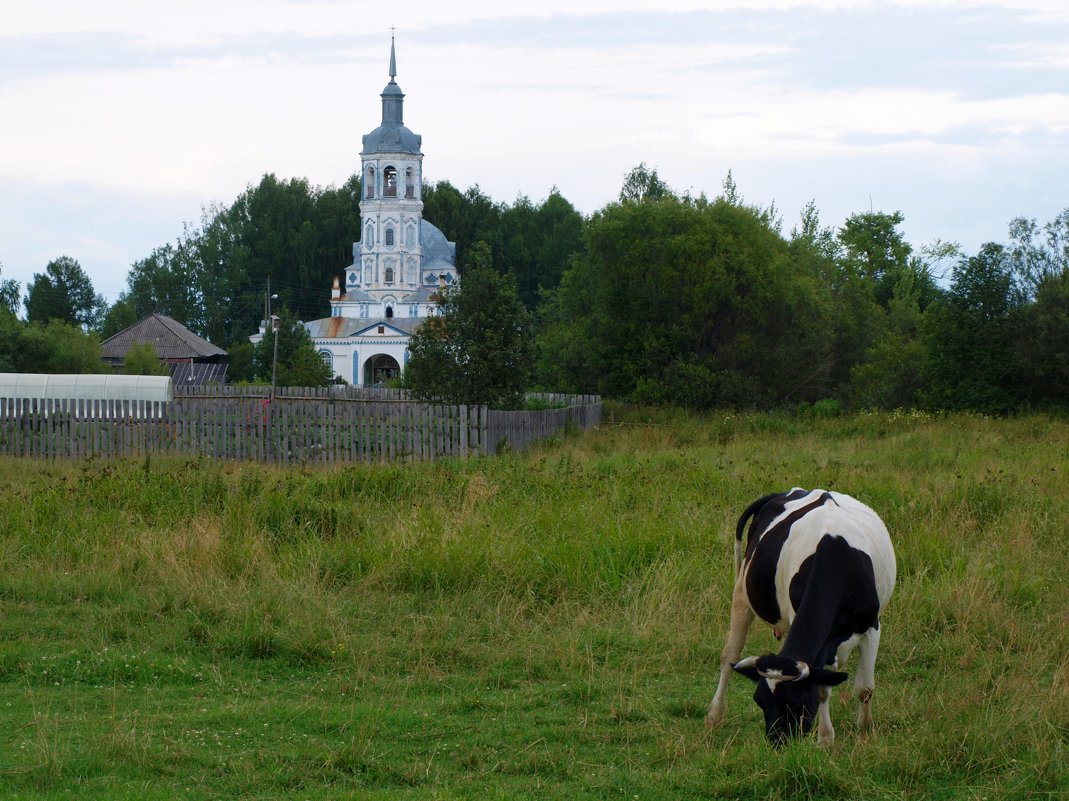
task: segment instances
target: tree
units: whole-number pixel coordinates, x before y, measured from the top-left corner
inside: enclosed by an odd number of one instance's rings
[[[127,288],[119,298],[131,309],[135,320],[157,311],[168,315],[215,343],[238,341],[254,331],[263,316],[265,290],[268,284],[280,296],[275,308],[287,308],[301,319],[311,319],[326,313],[330,280],[352,261],[352,242],[359,237],[359,177],[354,175],[342,187],[315,188],[303,179],[283,180],[266,173],[257,185],[251,185],[228,206],[214,205],[203,209],[199,225],[187,224],[177,241],[160,246],[132,266],[127,277]]]
[[[0,276],[0,313],[6,311],[13,315],[17,315],[20,305],[20,290],[19,283],[12,279],[4,279]],[[2,275],[2,264],[0,264],[0,275]]]
[[[325,386],[332,382],[333,373],[330,367],[321,359],[307,330],[301,322],[284,308],[279,314],[276,386],[304,387]],[[254,360],[257,378],[266,384],[271,381],[274,358],[274,331],[268,330],[256,346]]]
[[[583,251],[583,219],[579,212],[554,188],[544,201],[536,205],[525,196],[518,197],[511,207],[503,207],[499,222],[500,251],[493,253],[495,264],[500,271],[512,273],[515,277],[520,298],[529,310],[534,310],[540,301],[542,292],[556,287],[560,282],[562,274],[574,256]]]
[[[976,256],[961,259],[954,269],[951,287],[944,299],[932,304],[920,329],[927,353],[923,369],[926,404],[940,409],[965,409],[986,412],[1002,413],[1016,407],[1023,396],[1019,368],[1013,356],[1013,317],[1020,304],[1021,294],[1015,282],[1010,256],[1002,245],[987,242]]]
[[[547,323],[538,371],[542,382],[648,403],[671,403],[704,409],[719,405],[766,406],[783,402],[819,399],[827,394],[834,362],[832,327],[834,300],[822,282],[820,258],[807,259],[801,248],[793,250],[775,228],[774,214],[721,197],[711,202],[655,192],[607,206],[587,221],[585,256],[575,260],[544,310]],[[621,196],[637,197],[627,186]]]
[[[1069,404],[1069,271],[1050,275],[1035,286],[1033,303],[1019,307],[1012,320],[1014,327],[1014,363],[1019,364],[1026,401],[1034,405]]]
[[[79,326],[52,319],[47,325],[21,321],[5,310],[0,310],[0,372],[53,373],[103,373],[109,369],[100,357],[100,340],[95,332],[86,332]]]
[[[619,196],[619,203],[640,203],[653,202],[675,196],[666,183],[660,179],[655,168],[648,168],[643,162],[631,169],[625,177]]]
[[[456,261],[462,275],[466,266],[473,262],[473,249],[480,240],[489,247],[491,256],[498,264],[504,252],[501,239],[501,220],[505,206],[495,202],[476,185],[461,192],[447,181],[441,181],[433,185],[425,184],[422,189],[423,211],[424,218],[436,226],[452,241],[456,243]]]
[[[247,338],[233,343],[226,348],[228,355],[227,380],[232,383],[246,382],[253,381],[255,377],[255,358],[256,348]]]
[[[54,319],[92,329],[102,318],[108,307],[103,296],[95,293],[90,279],[76,260],[67,256],[62,256],[48,263],[43,274],[35,273],[27,289],[25,300],[28,321],[44,324]]]
[[[132,303],[128,297],[122,295],[106,312],[101,322],[100,329],[100,336],[105,340],[135,324],[142,318],[137,314]]]
[[[417,397],[433,402],[486,405],[498,408],[514,408],[521,404],[531,377],[534,355],[533,327],[530,315],[518,297],[514,280],[495,271],[492,264],[489,245],[481,241],[472,248],[473,259],[458,287],[445,288],[439,304],[440,315],[426,320],[414,333],[409,344],[410,358],[404,374],[405,383]]]
[[[894,292],[894,287],[903,272],[909,270],[909,258],[913,250],[897,229],[905,219],[898,211],[891,214],[875,212],[858,213],[850,216],[839,231],[838,237],[845,251],[845,259],[857,273],[872,284],[875,299],[883,306],[887,306]]]
[[[1069,207],[1040,228],[1035,219],[1015,218],[1010,224],[1010,257],[1016,278],[1023,292],[1029,297],[1034,297],[1046,281],[1069,271]]]
[[[5,309],[0,308],[0,372],[21,372],[20,359],[23,352],[21,341],[26,324],[19,320],[11,313]]]
[[[127,352],[123,361],[125,375],[143,375],[148,376],[161,375],[169,375],[170,371],[167,365],[160,360],[154,344],[148,341],[133,344]]]

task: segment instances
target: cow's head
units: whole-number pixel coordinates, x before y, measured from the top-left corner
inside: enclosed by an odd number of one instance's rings
[[[783,745],[787,739],[808,733],[812,727],[819,703],[819,688],[835,686],[849,678],[846,673],[819,668],[812,668],[804,662],[797,661],[781,656],[769,654],[761,657],[748,657],[732,666],[735,671],[753,680],[757,685],[753,697],[764,713],[767,739],[776,747]]]

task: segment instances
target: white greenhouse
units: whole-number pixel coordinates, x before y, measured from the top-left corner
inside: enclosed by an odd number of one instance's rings
[[[136,402],[138,406],[152,402],[169,402],[173,400],[173,388],[170,376],[147,376],[104,374],[54,374],[0,373],[0,398],[17,399],[36,399],[66,401],[77,400],[111,400]],[[65,408],[68,404],[64,403],[60,406]]]

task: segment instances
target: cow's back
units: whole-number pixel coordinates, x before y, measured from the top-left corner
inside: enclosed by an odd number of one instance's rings
[[[894,554],[886,527],[872,508],[847,495],[821,490],[807,492],[796,489],[774,498],[754,521],[758,525],[752,532],[744,568],[747,591],[751,606],[758,615],[782,633],[788,629],[794,616],[789,595],[790,582],[800,571],[804,562],[815,553],[822,538],[829,535],[842,537],[848,545],[868,555],[872,562],[876,592],[881,610],[889,599],[895,583],[896,567]]]

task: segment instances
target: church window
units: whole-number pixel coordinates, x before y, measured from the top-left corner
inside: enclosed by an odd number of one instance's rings
[[[415,173],[413,168],[410,167],[406,169],[405,176],[406,180],[405,197],[410,199],[415,198]]]
[[[387,227],[384,233],[384,243],[386,247],[393,247],[395,243],[395,239],[394,230],[392,227]]]
[[[333,368],[333,357],[332,353],[328,350],[322,350],[319,354],[322,362],[328,367]]]
[[[385,315],[387,319],[393,318],[394,314],[393,306],[387,306],[385,311],[386,313]]]
[[[390,166],[385,168],[384,173],[384,197],[397,197],[397,172],[395,167]]]
[[[374,189],[375,179],[375,175],[374,168],[370,167],[367,170],[364,181],[365,198],[373,198],[375,195]]]
[[[392,284],[394,280],[394,271],[392,267],[386,267],[384,273],[384,279],[386,284]]]

